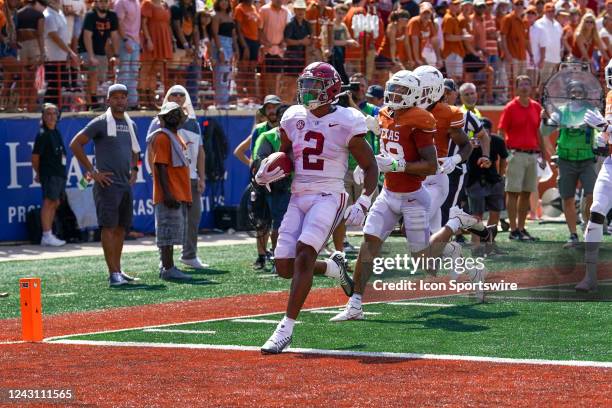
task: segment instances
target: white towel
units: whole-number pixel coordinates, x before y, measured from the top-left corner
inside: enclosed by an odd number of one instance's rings
[[[132,147],[132,152],[137,154],[141,152],[141,150],[134,129],[134,124],[133,122],[127,113],[124,113],[124,119],[128,125],[128,129],[130,134]],[[107,129],[107,135],[110,137],[116,137],[117,133],[115,117],[113,116],[110,108],[108,108],[105,114],[106,115]]]

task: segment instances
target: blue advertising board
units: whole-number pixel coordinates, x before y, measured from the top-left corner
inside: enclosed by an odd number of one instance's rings
[[[42,195],[40,185],[34,181],[34,175],[31,164],[31,155],[34,142],[40,126],[40,120],[35,118],[0,118],[0,241],[19,241],[27,239],[26,214],[30,209],[41,205]],[[224,131],[229,145],[228,157],[225,162],[226,174],[224,183],[207,183],[206,190],[202,197],[203,209],[201,228],[214,228],[212,209],[217,205],[237,206],[249,178],[247,167],[231,155],[234,149],[251,131],[255,119],[251,114],[198,117],[198,121],[203,129],[209,120],[215,120]],[[152,198],[152,182],[150,170],[142,163],[134,190],[134,215],[133,228],[138,231],[147,232],[154,232],[154,222]],[[67,150],[67,188],[75,188],[83,173],[76,159],[72,155],[69,146],[70,141],[93,117],[73,116],[62,118],[58,125]],[[146,132],[152,119],[151,116],[132,117],[138,128],[138,139],[144,152]],[[93,155],[93,142],[86,146],[87,155]]]

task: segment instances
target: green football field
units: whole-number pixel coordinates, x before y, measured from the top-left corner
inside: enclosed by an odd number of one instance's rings
[[[408,353],[433,353],[447,355],[480,356],[521,359],[612,361],[611,339],[612,323],[610,319],[611,305],[606,302],[579,302],[580,298],[568,285],[509,292],[497,292],[484,304],[476,304],[472,298],[464,295],[450,296],[433,299],[399,301],[369,304],[364,307],[366,320],[334,323],[327,320],[341,309],[335,308],[312,309],[302,312],[295,327],[292,347],[323,350],[348,350],[362,352]],[[278,313],[252,316],[233,316],[232,318],[177,325],[168,325],[96,334],[64,337],[57,340],[74,342],[163,343],[167,346],[200,345],[225,347],[244,346],[248,349],[263,345],[283,315]],[[612,282],[602,282],[601,295],[612,296]]]

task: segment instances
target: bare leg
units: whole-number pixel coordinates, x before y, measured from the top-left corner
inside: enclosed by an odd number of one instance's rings
[[[573,197],[563,199],[563,210],[568,228],[571,234],[575,234],[576,232],[577,215],[576,213],[575,198]]]
[[[294,264],[294,270],[286,315],[287,318],[296,320],[301,309],[311,288],[316,260],[317,254],[315,250],[311,246],[298,242],[297,247],[297,255]]]
[[[518,216],[517,225],[520,230],[523,230],[525,227],[525,223],[530,204],[530,194],[532,193],[526,192],[521,192],[518,201]]]
[[[335,250],[343,252],[344,250],[344,241],[346,234],[346,227],[344,223],[345,222],[341,222],[333,233],[333,242]]]
[[[115,242],[117,235],[116,231],[117,227],[113,228],[106,227],[102,227],[101,234],[101,239],[106,263],[108,268],[109,274],[115,272],[120,272],[121,269],[120,264],[121,252],[118,248],[117,242]],[[121,241],[121,248],[123,243]],[[123,237],[121,239],[123,242]]]
[[[506,201],[508,216],[510,227],[510,231],[513,231],[517,229],[517,224],[518,202],[518,198],[520,193],[510,192],[506,192]]]
[[[373,235],[365,234],[364,237],[364,242],[360,248],[353,276],[355,287],[355,294],[362,296],[368,281],[372,273],[374,258],[378,256],[383,243],[383,241]]]
[[[41,210],[41,223],[43,232],[51,231],[56,211],[59,205],[59,200],[52,200],[45,198]]]

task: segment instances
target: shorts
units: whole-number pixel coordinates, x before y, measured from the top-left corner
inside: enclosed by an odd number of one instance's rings
[[[590,213],[597,213],[606,216],[612,207],[612,159],[609,155],[604,162],[597,177],[597,178],[593,192],[593,202],[590,209]]]
[[[455,78],[462,79],[463,75],[463,58],[457,54],[451,52],[445,59],[445,64],[447,76],[450,78]]]
[[[287,210],[291,196],[291,194],[289,191],[281,192],[273,192],[266,195],[266,199],[272,220],[272,229],[277,230],[279,229],[284,216]]]
[[[161,247],[176,245],[183,245],[185,237],[187,218],[187,204],[181,203],[179,208],[174,209],[168,207],[163,203],[154,204],[156,240],[156,246]]]
[[[54,201],[59,200],[66,187],[66,177],[52,176],[47,176],[43,177],[40,177],[40,182],[44,199],[48,199]]]
[[[592,194],[597,176],[595,165],[595,161],[592,159],[577,161],[558,159],[558,175],[557,182],[560,195],[562,199],[570,198],[575,196],[578,180],[580,182],[586,196]]]
[[[347,193],[339,193],[299,194],[295,193],[291,195],[288,207],[279,229],[279,235],[274,256],[278,259],[291,259],[296,257],[296,246],[298,241],[313,248],[318,254],[339,223],[343,220],[345,210],[347,206]]]
[[[517,193],[522,192],[537,192],[537,154],[513,151],[508,161],[506,176],[506,183],[505,188],[507,192]]]
[[[430,196],[426,189],[423,187],[416,191],[408,193],[395,193],[384,188],[372,206],[368,214],[363,230],[364,234],[372,235],[383,241],[385,241],[395,227],[402,216],[404,220],[406,238],[410,247],[411,252],[415,253],[424,250],[429,244],[430,231],[429,224],[429,213],[431,202]]]
[[[89,63],[89,58],[87,53],[81,53],[80,56],[87,71],[90,72],[97,72],[99,80],[106,79],[107,74],[108,70],[108,57],[105,55],[94,55],[99,62],[97,66],[91,66]]]
[[[466,191],[468,199],[470,214],[484,214],[485,211],[501,212],[504,208],[504,185],[502,181],[492,184],[486,183],[482,184],[478,181],[466,187]]]
[[[132,223],[133,207],[132,190],[130,185],[112,184],[106,187],[102,187],[96,182],[93,187],[93,193],[99,227],[114,228],[120,226],[128,229]]]
[[[279,73],[283,72],[284,61],[280,56],[267,54],[266,53],[264,61],[264,73]]]
[[[34,40],[30,40],[24,41],[20,43],[21,48],[20,48],[18,53],[19,59],[22,63],[28,63],[28,65],[32,64],[39,59],[41,55],[39,46],[38,42],[35,38]]]

